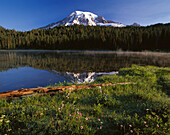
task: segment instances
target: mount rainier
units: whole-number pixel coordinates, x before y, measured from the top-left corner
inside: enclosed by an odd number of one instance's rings
[[[50,24],[44,27],[41,27],[41,29],[44,29],[53,28],[57,26],[63,25],[64,26],[70,26],[75,24],[89,26],[109,26],[118,27],[122,27],[126,26],[124,25],[123,24],[108,20],[105,20],[105,18],[101,16],[99,16],[90,12],[76,11],[72,13],[67,17],[62,20],[55,23]]]

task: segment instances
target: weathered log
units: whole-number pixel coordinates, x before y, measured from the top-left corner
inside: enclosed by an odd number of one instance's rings
[[[24,89],[23,88],[18,90],[12,91],[8,91],[0,93],[0,98],[6,98],[11,99],[9,98],[13,99],[20,98],[18,97],[24,96],[36,94],[36,93],[45,95],[48,94],[53,94],[57,92],[61,93],[66,92],[66,90],[72,91],[77,90],[86,89],[90,89],[94,87],[108,86],[123,85],[132,84],[136,84],[132,82],[121,82],[123,83],[118,83],[114,84],[110,83],[97,84],[85,85],[80,85],[78,86],[74,85],[59,87],[40,87],[36,88]]]

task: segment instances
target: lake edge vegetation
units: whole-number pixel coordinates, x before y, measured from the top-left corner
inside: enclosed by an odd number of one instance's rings
[[[97,78],[93,84],[102,83],[111,83],[128,82],[128,81],[136,83],[122,86],[121,85],[101,87],[85,90],[87,89],[72,92],[66,91],[66,93],[57,93],[52,96],[48,95],[44,96],[35,95],[33,96],[25,97],[21,100],[15,100],[9,101],[6,99],[0,99],[0,133],[5,134],[120,134],[165,134],[169,133],[169,110],[168,106],[170,105],[169,99],[170,81],[170,68],[165,68],[150,66],[142,66],[132,65],[132,67],[119,69],[119,75],[103,76]],[[59,86],[72,85],[65,83],[57,84]]]

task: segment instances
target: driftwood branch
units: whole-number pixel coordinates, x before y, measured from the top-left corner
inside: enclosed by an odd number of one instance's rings
[[[85,85],[80,85],[78,86],[74,85],[59,87],[40,87],[36,88],[24,89],[23,88],[18,90],[13,91],[9,91],[0,93],[0,98],[16,99],[17,98],[25,96],[37,94],[37,93],[40,94],[46,95],[47,94],[53,94],[57,92],[61,93],[66,92],[66,90],[72,91],[77,90],[86,89],[90,89],[94,87],[108,86],[123,85],[132,84],[136,84],[132,82],[121,82],[123,83],[118,83],[114,84],[110,83],[97,84]]]

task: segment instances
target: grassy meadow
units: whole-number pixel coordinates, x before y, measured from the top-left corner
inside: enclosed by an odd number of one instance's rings
[[[119,70],[119,75],[102,76],[96,79],[94,83],[106,83],[129,82],[133,82],[136,84],[121,85],[98,87],[88,90],[87,89],[75,91],[69,93],[69,98],[66,97],[69,91],[60,94],[58,93],[52,96],[48,95],[45,96],[39,95],[30,96],[11,101],[4,99],[0,99],[0,134],[18,135],[19,134],[29,135],[34,134],[42,135],[51,134],[61,135],[68,134],[103,134],[107,135],[112,134],[116,135],[133,134],[141,135],[152,134],[158,135],[170,133],[169,126],[169,108],[170,102],[169,98],[170,88],[170,68],[162,68],[150,66],[145,67],[133,65],[129,68],[124,68]],[[68,84],[59,84],[62,85],[70,85]]]

